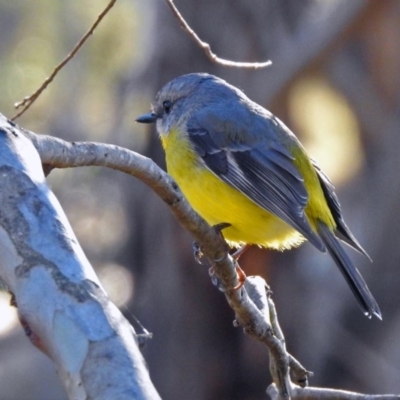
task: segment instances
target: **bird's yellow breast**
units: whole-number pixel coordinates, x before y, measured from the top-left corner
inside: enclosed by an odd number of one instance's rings
[[[299,245],[304,239],[301,234],[296,231],[280,219],[262,208],[240,192],[220,179],[206,167],[189,143],[189,139],[177,134],[177,130],[171,130],[169,134],[160,136],[166,153],[167,171],[176,181],[192,207],[211,225],[228,222],[231,226],[223,230],[224,237],[231,245],[236,246],[243,244],[253,244],[281,250]]]

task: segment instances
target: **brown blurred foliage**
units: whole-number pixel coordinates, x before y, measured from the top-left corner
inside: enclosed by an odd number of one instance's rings
[[[351,254],[382,308],[383,321],[365,319],[332,261],[307,244],[296,250],[281,254],[254,248],[243,256],[242,267],[250,274],[262,274],[271,285],[289,351],[315,374],[310,384],[371,393],[400,392],[400,359],[398,339],[400,332],[400,279],[398,271],[400,228],[398,205],[400,198],[399,168],[400,130],[400,3],[395,0],[377,1],[261,0],[175,1],[192,27],[220,57],[242,61],[273,60],[273,67],[255,71],[223,68],[210,62],[179,26],[163,1],[119,0],[86,45],[18,123],[31,130],[71,140],[94,140],[118,144],[148,155],[163,166],[163,154],[155,133],[134,124],[134,118],[147,110],[154,95],[165,82],[181,74],[198,71],[213,73],[242,88],[249,97],[270,109],[293,129],[335,183],[348,225],[373,258],[373,264],[357,254]],[[232,326],[233,314],[222,295],[211,285],[206,268],[193,262],[190,237],[173,219],[165,205],[143,184],[113,171],[87,168],[52,172],[49,181],[66,212],[83,247],[113,297],[132,321],[131,312],[155,335],[144,350],[155,385],[164,399],[217,400],[247,400],[265,398],[265,389],[269,382],[267,350]],[[42,0],[34,2],[0,0],[0,110],[8,116],[13,116],[12,104],[33,91],[82,36],[107,2],[69,2]],[[48,360],[29,345],[19,327],[0,333],[0,399],[52,400],[66,398]]]

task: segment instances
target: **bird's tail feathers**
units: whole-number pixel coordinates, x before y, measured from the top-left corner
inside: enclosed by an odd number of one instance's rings
[[[366,315],[370,318],[373,314],[382,320],[381,312],[377,303],[367,286],[367,285],[357,269],[353,264],[351,260],[342,247],[339,241],[335,236],[334,232],[326,226],[323,222],[318,222],[318,232],[328,251],[334,260],[346,280],[364,313]]]

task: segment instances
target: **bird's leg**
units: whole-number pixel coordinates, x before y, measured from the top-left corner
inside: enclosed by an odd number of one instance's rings
[[[234,259],[237,276],[238,284],[232,288],[227,288],[229,289],[223,288],[221,287],[218,280],[214,275],[215,275],[215,267],[213,266],[209,268],[209,274],[212,280],[213,284],[217,286],[218,287],[220,291],[225,292],[233,290],[237,290],[241,288],[244,284],[246,280],[247,277],[245,273],[241,268],[236,260]]]
[[[235,251],[232,255],[235,263],[236,272],[237,272],[238,285],[228,290],[236,290],[240,289],[243,285],[246,279],[246,275],[244,271],[239,267],[238,260],[242,254],[246,251],[249,246],[245,245]],[[197,242],[193,242],[193,253],[195,260],[198,264],[204,265],[204,262],[202,260],[203,254],[202,250],[200,246]],[[212,228],[223,238],[222,230],[231,226],[231,223],[220,223],[213,226]],[[214,280],[217,281],[215,277],[215,271],[213,266],[209,268],[209,275],[211,276],[214,283],[215,284]],[[217,259],[213,261],[218,261]]]
[[[225,240],[222,233],[222,230],[226,228],[231,226],[231,224],[229,223],[221,223],[217,224],[212,226],[212,227],[220,237],[224,240]],[[214,266],[213,266],[209,268],[209,274],[212,278],[213,277],[215,273]],[[215,285],[214,279],[213,282]],[[214,260],[217,261],[219,260]]]
[[[248,245],[244,245],[233,253],[232,256],[234,260],[237,274],[238,284],[230,290],[236,290],[240,289],[243,285],[246,279],[246,275],[239,265],[238,260],[242,254],[246,251],[249,246]],[[222,230],[226,228],[231,226],[231,224],[229,223],[219,223],[221,224],[214,225],[213,227],[222,237]],[[214,271],[213,267],[211,267],[209,271],[210,275],[213,275]]]
[[[247,245],[244,245],[238,249],[231,255],[235,262],[236,269],[239,283],[233,289],[233,290],[237,290],[241,288],[243,285],[246,279],[246,275],[239,265],[238,261],[239,259],[242,255],[250,246],[246,244]]]
[[[238,249],[233,253],[232,252],[232,256],[237,262],[239,259],[250,246],[251,245],[245,244],[247,245],[244,245]]]
[[[237,275],[238,283],[235,287],[232,288],[232,290],[237,290],[241,288],[244,284],[246,280],[247,277],[245,273],[241,267],[239,265],[236,259],[235,260],[235,266]]]

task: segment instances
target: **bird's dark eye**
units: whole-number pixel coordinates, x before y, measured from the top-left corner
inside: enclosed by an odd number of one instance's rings
[[[165,113],[168,114],[169,114],[170,111],[172,107],[172,102],[169,100],[167,100],[163,102],[163,108]]]

